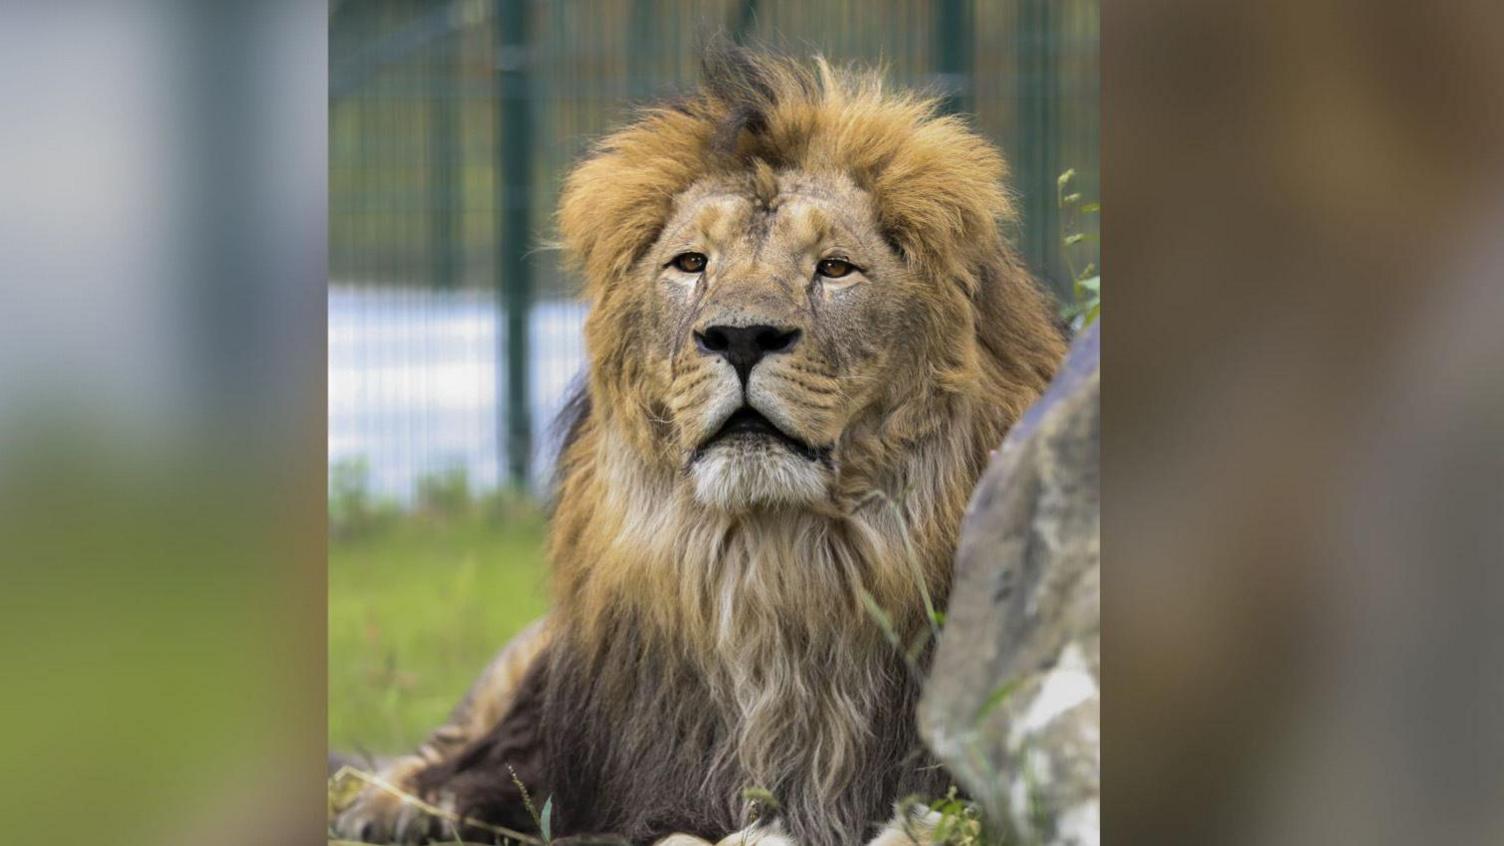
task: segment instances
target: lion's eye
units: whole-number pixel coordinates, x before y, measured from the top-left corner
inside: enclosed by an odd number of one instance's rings
[[[669,262],[672,266],[684,273],[695,274],[702,273],[708,262],[706,255],[696,252],[686,252],[676,256]]]
[[[856,268],[844,259],[831,258],[822,260],[817,264],[817,271],[820,276],[833,279],[838,279],[848,275]]]

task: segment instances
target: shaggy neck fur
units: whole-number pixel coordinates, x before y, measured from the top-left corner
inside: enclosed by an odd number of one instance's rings
[[[561,244],[583,275],[591,310],[585,338],[591,354],[590,413],[576,426],[563,456],[551,551],[557,581],[551,647],[542,681],[542,731],[559,832],[616,832],[641,843],[678,830],[716,840],[745,825],[747,787],[772,791],[795,842],[810,846],[857,844],[905,793],[944,789],[936,770],[924,767],[912,720],[919,680],[863,601],[882,609],[905,648],[927,631],[924,592],[943,605],[960,517],[988,452],[1048,380],[1063,349],[1046,300],[1003,241],[1000,226],[1016,219],[1003,185],[1005,165],[994,147],[924,97],[885,92],[877,75],[837,71],[818,59],[812,67],[733,50],[708,56],[701,90],[682,101],[649,110],[604,140],[566,181],[559,214]],[[655,274],[644,262],[683,193],[709,178],[745,175],[755,180],[800,172],[842,175],[872,206],[874,235],[891,249],[893,293],[911,306],[901,322],[911,362],[895,356],[883,371],[837,373],[851,410],[832,452],[835,487],[819,506],[729,514],[695,501],[674,419],[671,367]]]
[[[1003,421],[962,410],[951,419],[970,433],[938,429],[902,451],[906,459],[886,473],[853,473],[866,489],[840,494],[827,510],[768,510],[732,516],[696,503],[674,471],[656,470],[604,421],[587,421],[567,458],[554,541],[560,624],[549,682],[559,748],[551,758],[578,762],[576,777],[562,779],[560,809],[593,809],[570,828],[614,831],[645,840],[675,828],[715,838],[746,824],[745,788],[769,789],[780,802],[785,823],[801,844],[855,843],[908,791],[935,787],[936,772],[924,768],[912,723],[918,676],[866,606],[863,593],[885,612],[902,644],[922,643],[927,624],[923,595],[943,604],[948,585],[948,563],[966,496]]]

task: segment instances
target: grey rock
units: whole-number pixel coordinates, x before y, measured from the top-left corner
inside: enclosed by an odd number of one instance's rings
[[[1100,843],[1100,425],[1099,323],[1080,336],[1051,388],[1010,433],[981,480],[963,524],[947,618],[920,707],[920,728],[927,742],[1008,843],[1091,844]]]

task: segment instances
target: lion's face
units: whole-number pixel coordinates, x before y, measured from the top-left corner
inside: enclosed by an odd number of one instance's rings
[[[926,357],[923,315],[937,308],[881,235],[870,198],[843,176],[763,170],[748,176],[704,179],[677,197],[672,215],[639,267],[635,288],[650,326],[646,384],[653,404],[667,411],[669,425],[658,428],[656,437],[669,440],[659,454],[677,463],[700,503],[729,511],[778,505],[801,506],[828,499],[841,467],[847,432],[866,425],[882,399],[917,378],[916,368]]]
[[[874,503],[920,498],[946,513],[931,528],[951,526],[987,451],[1047,379],[1061,350],[1045,300],[1006,244],[1000,226],[1017,219],[1003,187],[1005,164],[995,148],[927,99],[885,92],[876,76],[839,73],[820,61],[808,71],[788,62],[743,59],[707,69],[707,84],[689,99],[644,111],[639,120],[603,139],[565,181],[559,217],[562,247],[582,272],[591,306],[585,331],[590,352],[587,425],[565,464],[614,491],[652,491],[649,503],[625,499],[612,507],[632,514],[622,529],[648,534],[675,521],[718,525],[751,510],[803,509],[807,516],[845,519]]]

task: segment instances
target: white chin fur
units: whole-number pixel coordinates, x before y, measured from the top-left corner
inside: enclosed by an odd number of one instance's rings
[[[714,446],[690,467],[696,500],[705,505],[727,511],[738,511],[757,506],[795,506],[812,504],[827,497],[826,470],[820,465],[796,455],[779,445],[733,443]]]

